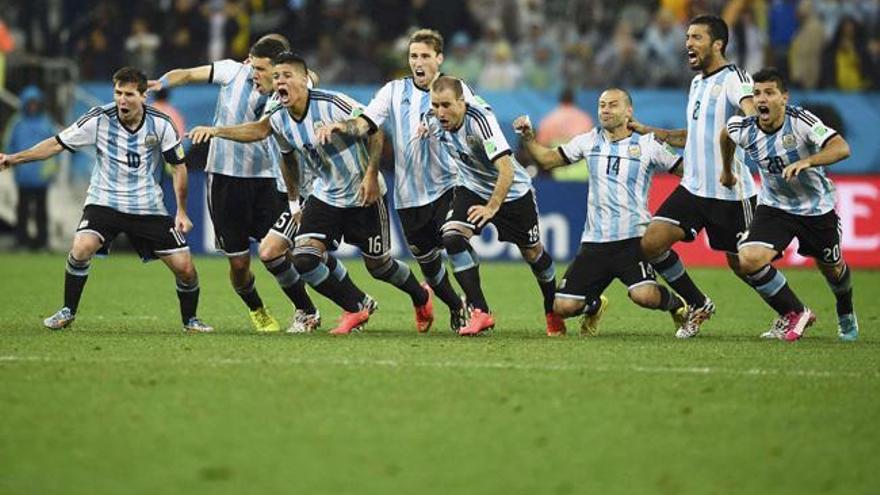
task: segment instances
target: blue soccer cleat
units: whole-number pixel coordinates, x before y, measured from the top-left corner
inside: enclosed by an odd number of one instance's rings
[[[838,316],[838,338],[844,342],[852,342],[857,340],[859,334],[857,316],[853,313]]]

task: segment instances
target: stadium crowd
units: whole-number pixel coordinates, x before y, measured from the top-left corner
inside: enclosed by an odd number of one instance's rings
[[[0,0],[0,29],[4,23],[14,43],[2,44],[0,50],[54,57],[71,57],[78,62],[82,80],[104,80],[120,65],[139,66],[152,76],[196,60],[244,59],[252,42],[268,32],[283,32],[320,72],[326,84],[375,84],[406,73],[403,56],[408,35],[417,26],[429,26],[441,32],[448,42],[445,69],[482,90],[525,88],[559,89],[564,83],[576,88],[613,86],[680,87],[692,77],[682,53],[685,24],[692,15],[718,11],[732,28],[729,58],[750,73],[770,64],[785,71],[795,87],[856,91],[880,87],[880,0],[628,0],[620,3],[589,0],[157,0],[132,3],[115,0],[34,0],[26,2]]]

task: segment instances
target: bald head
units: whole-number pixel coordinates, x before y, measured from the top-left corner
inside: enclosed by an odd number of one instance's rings
[[[621,126],[626,126],[628,121],[632,118],[632,102],[631,97],[626,90],[619,88],[609,88],[602,92],[599,98],[598,112],[601,124],[604,129],[612,132]]]

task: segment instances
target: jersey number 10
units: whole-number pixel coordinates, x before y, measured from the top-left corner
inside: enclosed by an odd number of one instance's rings
[[[138,168],[141,162],[140,155],[129,151],[126,155],[127,164],[129,168]]]

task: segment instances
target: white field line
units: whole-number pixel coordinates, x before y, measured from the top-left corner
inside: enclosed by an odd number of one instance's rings
[[[752,377],[852,378],[880,378],[880,370],[852,371],[809,369],[738,368],[707,367],[644,366],[638,365],[608,366],[599,366],[541,363],[481,362],[451,361],[404,361],[389,359],[338,359],[290,358],[267,360],[263,359],[231,358],[217,358],[213,359],[172,359],[171,362],[199,365],[216,366],[276,365],[293,366],[301,365],[310,366],[328,366],[354,368],[424,368],[472,370],[476,369],[551,372],[577,372],[661,374],[696,375],[726,375]],[[0,364],[7,363],[39,362],[50,363],[83,363],[90,364],[113,363],[147,364],[158,362],[153,359],[107,357],[103,358],[74,356],[63,357],[53,356],[18,355],[1,355]]]

